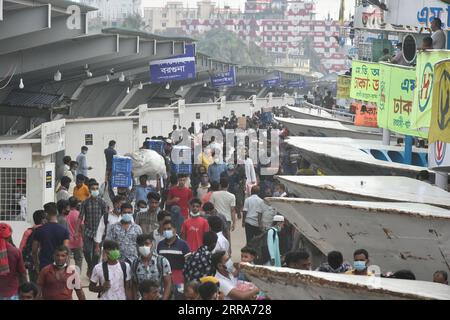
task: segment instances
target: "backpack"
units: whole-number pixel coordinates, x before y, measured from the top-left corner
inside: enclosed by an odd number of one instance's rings
[[[35,268],[32,251],[32,246],[34,235],[34,231],[35,231],[32,227],[27,229],[32,231],[27,239],[27,240],[22,252],[22,255],[24,263],[26,269],[30,271],[34,270]]]
[[[270,254],[268,249],[267,240],[269,230],[276,230],[273,227],[269,229],[263,233],[253,238],[248,244],[248,246],[256,250],[257,256],[255,260],[255,264],[262,265],[270,261]],[[276,231],[273,234],[273,240],[274,242],[277,234],[277,232]]]
[[[105,282],[110,280],[109,277],[109,273],[108,264],[106,261],[102,263],[102,266],[103,274]],[[119,261],[121,268],[123,272],[124,284],[124,289],[126,286],[126,281],[127,276],[126,263],[122,261]],[[99,292],[98,297],[101,297],[102,293],[100,293]]]
[[[102,240],[105,240],[107,233],[107,229],[108,221],[109,213],[105,213],[107,214],[103,214],[103,218],[105,229],[104,233],[102,237]]]

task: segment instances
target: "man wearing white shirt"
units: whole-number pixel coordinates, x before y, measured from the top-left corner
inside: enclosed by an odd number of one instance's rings
[[[261,205],[265,203],[258,195],[261,189],[257,186],[253,186],[251,190],[251,196],[246,199],[244,203],[243,212],[243,216],[242,225],[245,229],[246,237],[247,244],[256,236],[260,234],[262,229],[262,218]]]
[[[246,195],[250,195],[252,187],[257,184],[256,173],[255,174],[254,164],[252,160],[249,156],[250,155],[246,154],[246,158],[244,162],[246,179]]]
[[[446,47],[446,37],[445,33],[442,29],[442,22],[440,18],[434,18],[432,22],[431,23],[431,28],[433,32],[431,37],[433,40],[433,49],[445,49]]]
[[[221,220],[218,216],[212,216],[208,218],[208,222],[210,227],[210,230],[216,233],[217,235],[217,242],[215,247],[213,251],[211,252],[224,251],[230,254],[230,244],[223,234],[223,224]]]

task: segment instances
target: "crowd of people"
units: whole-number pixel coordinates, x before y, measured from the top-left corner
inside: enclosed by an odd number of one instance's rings
[[[301,248],[300,233],[281,215],[263,200],[267,197],[288,197],[287,189],[270,175],[261,175],[261,164],[254,164],[247,151],[240,162],[235,150],[233,161],[225,162],[227,151],[213,138],[203,144],[203,152],[199,155],[200,164],[193,166],[189,174],[176,172],[171,160],[171,149],[181,141],[175,131],[184,129],[175,126],[168,137],[154,137],[145,141],[142,148],[150,148],[150,141],[157,139],[164,141],[164,149],[159,151],[166,161],[168,179],[164,181],[158,176],[154,182],[144,174],[129,188],[111,188],[110,182],[116,143],[111,140],[105,151],[106,171],[104,184],[88,177],[91,168],[87,163],[88,148],[84,146],[74,162],[68,155],[63,160],[63,173],[55,193],[56,202],[47,203],[33,214],[34,225],[26,230],[18,247],[12,243],[12,227],[5,223],[0,224],[0,299],[16,300],[20,299],[69,300],[76,296],[80,301],[87,298],[80,274],[86,274],[89,281],[88,290],[98,295],[100,300],[215,300],[270,299],[253,284],[241,270],[239,262],[317,271],[372,276],[369,267],[369,253],[362,248],[355,251],[352,265],[345,262],[341,253],[337,251],[330,252],[325,262],[313,268],[310,252]],[[298,155],[282,141],[289,133],[277,124],[266,120],[260,111],[246,118],[245,129],[266,130],[279,130],[281,162],[276,174],[295,174],[298,169]],[[232,260],[232,240],[239,222],[245,231],[245,245],[240,251],[240,262]],[[233,115],[202,127],[200,131],[234,129],[240,125],[237,116]],[[403,270],[384,276],[405,279],[416,279],[410,271]],[[447,273],[439,270],[434,276],[434,282],[447,283]],[[193,144],[195,128],[193,124],[188,130]],[[275,115],[284,112],[273,109]]]

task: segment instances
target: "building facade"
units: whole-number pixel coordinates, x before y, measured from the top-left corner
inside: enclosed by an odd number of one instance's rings
[[[141,15],[141,0],[79,0],[83,4],[87,5],[100,9],[89,13],[89,17],[92,19],[97,19],[105,22],[105,26],[119,26],[124,20],[128,16],[136,15],[137,14]]]
[[[317,20],[315,16],[315,4],[311,1],[297,0],[285,1],[263,0],[248,0],[246,6],[246,12],[240,17],[225,18],[212,15],[207,19],[203,18],[187,19],[182,21],[183,30],[189,35],[202,34],[214,28],[223,28],[236,33],[243,41],[252,41],[266,50],[267,53],[273,55],[282,60],[286,57],[299,57],[299,61],[305,61],[301,58],[305,53],[305,43],[309,41],[309,46],[313,48],[316,59],[320,61],[323,70],[330,72],[340,72],[346,70],[345,60],[346,55],[341,49],[338,42],[339,32],[339,21],[327,20]],[[274,14],[278,14],[280,7],[284,10],[281,18],[273,18]]]

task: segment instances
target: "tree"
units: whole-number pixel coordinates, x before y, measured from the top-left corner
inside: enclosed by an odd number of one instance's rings
[[[271,60],[262,49],[252,42],[248,44],[239,38],[239,36],[232,32],[221,28],[215,28],[202,35],[197,44],[198,51],[210,56],[218,60],[235,64],[244,65],[261,66],[265,66],[271,63]]]
[[[145,23],[142,17],[138,14],[132,14],[134,15],[130,15],[125,18],[123,24],[121,25],[125,28],[142,31],[145,27]]]

